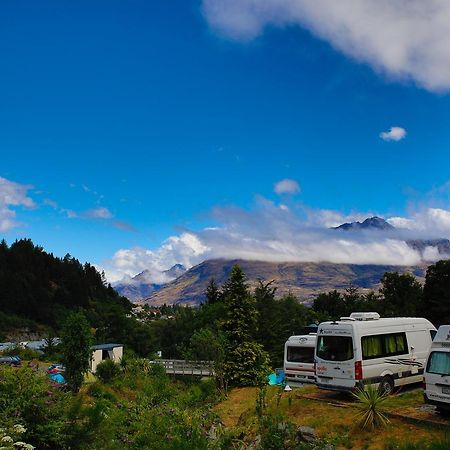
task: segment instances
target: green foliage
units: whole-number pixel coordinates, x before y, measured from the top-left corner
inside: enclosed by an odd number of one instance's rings
[[[396,441],[386,446],[386,450],[448,450],[450,447],[450,439],[446,438],[448,439],[444,439],[429,443],[430,442],[406,443]]]
[[[20,449],[27,450],[32,450],[36,448],[32,445],[24,442],[21,439],[24,433],[26,433],[26,428],[19,424],[15,424],[8,428],[0,428],[0,440],[1,450],[16,450]]]
[[[257,326],[257,318],[258,314],[255,301],[250,292],[245,282],[245,274],[239,266],[233,266],[229,277],[223,288],[224,295],[225,311],[225,317],[221,326],[226,336],[228,344],[233,348],[252,339]]]
[[[125,371],[121,373],[108,385],[98,382],[90,386],[87,392],[88,398],[73,407],[71,414],[73,432],[69,443],[72,448],[97,449],[135,449],[139,448],[176,450],[181,449],[191,450],[213,448],[208,445],[207,431],[217,422],[216,416],[209,411],[208,405],[214,398],[214,385],[211,381],[191,383],[174,382],[154,365],[144,360],[130,360]]]
[[[422,287],[418,281],[411,274],[400,274],[396,272],[392,273],[385,273],[381,279],[382,287],[380,290],[381,297],[378,311],[383,317],[402,316],[407,316],[412,317],[416,316],[421,306],[423,291]]]
[[[295,425],[289,421],[278,412],[276,412],[262,417],[260,420],[259,430],[261,438],[261,442],[259,448],[261,450],[276,450],[280,449],[293,448],[295,443]]]
[[[45,374],[39,371],[24,367],[17,369],[0,366],[0,421],[3,426],[11,426],[17,423],[23,424],[26,429],[22,440],[29,442],[40,449],[59,449],[64,447],[63,443],[65,438],[65,408],[70,403],[70,399],[49,381]]]
[[[256,386],[266,382],[267,376],[270,372],[269,360],[268,355],[260,344],[252,341],[248,341],[229,349],[226,354],[226,359],[224,365],[225,376],[230,385],[249,386]]]
[[[222,293],[219,288],[214,279],[213,277],[208,284],[205,294],[206,298],[206,304],[210,304],[208,305],[219,303],[222,299]]]
[[[91,312],[92,323],[96,328],[101,326],[103,311],[109,309],[112,304],[117,306],[124,315],[131,308],[131,304],[124,298],[119,296],[110,286],[106,286],[100,273],[90,264],[83,265],[75,259],[68,255],[61,259],[43,251],[41,247],[35,246],[29,238],[15,241],[9,248],[4,241],[0,247],[0,312],[11,318],[20,317],[24,324],[28,320],[53,327],[57,330],[61,323],[71,310],[82,308]]]
[[[190,360],[219,362],[223,361],[225,346],[224,335],[220,332],[215,332],[209,328],[202,328],[202,329],[194,331],[189,343],[189,349],[184,355],[186,359]]]
[[[69,387],[73,392],[77,392],[81,386],[85,375],[88,371],[90,367],[90,361],[92,352],[91,348],[93,340],[88,323],[83,313],[79,312],[69,315],[63,327],[61,335],[62,362],[65,366],[65,378]]]
[[[18,356],[22,359],[28,360],[35,359],[39,359],[42,355],[41,353],[35,350],[20,346],[21,345],[17,345],[13,347],[5,350],[4,351],[0,353],[5,356]]]
[[[427,311],[423,309],[422,305],[423,299],[423,290],[419,282],[409,273],[401,274],[394,272],[390,273],[386,272],[381,279],[381,286],[379,293],[371,292],[364,294],[359,293],[355,287],[351,286],[346,289],[343,293],[336,290],[319,294],[314,301],[313,308],[317,313],[321,320],[335,320],[344,316],[348,316],[353,312],[376,311],[383,317],[410,316],[416,316],[423,313],[427,318]]]
[[[427,271],[423,294],[424,298],[423,305],[423,314],[435,324],[437,325],[450,323],[450,260],[441,261],[429,266]]]
[[[99,379],[104,383],[108,383],[118,376],[120,372],[120,366],[110,359],[106,359],[97,365],[95,375]]]
[[[378,392],[380,391],[372,385],[367,385],[365,389],[361,389],[352,394],[358,402],[361,409],[360,413],[357,415],[362,428],[371,428],[373,429],[380,426],[384,426],[388,424],[389,420],[386,415],[382,412],[380,408],[388,397],[386,394]]]

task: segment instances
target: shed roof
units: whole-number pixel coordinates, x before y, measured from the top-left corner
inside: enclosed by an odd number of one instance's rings
[[[111,350],[118,347],[123,347],[123,344],[111,343],[107,343],[109,344],[105,344],[93,345],[91,348],[94,350]]]

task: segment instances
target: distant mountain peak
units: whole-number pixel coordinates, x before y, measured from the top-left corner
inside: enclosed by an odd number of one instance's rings
[[[139,273],[133,277],[129,277],[113,285],[116,291],[125,296],[132,301],[137,301],[150,295],[168,283],[174,280],[186,272],[186,268],[181,264],[175,264],[169,269],[161,271],[153,271],[146,269]]]
[[[355,221],[356,222],[345,223],[333,228],[339,230],[349,231],[370,230],[394,230],[395,228],[384,219],[377,216],[373,216],[364,220],[363,222]]]

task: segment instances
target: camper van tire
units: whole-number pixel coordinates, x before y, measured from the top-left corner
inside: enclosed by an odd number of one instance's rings
[[[380,394],[385,395],[390,395],[393,393],[394,389],[394,382],[391,376],[384,376],[380,382],[379,384],[379,388],[378,389]]]

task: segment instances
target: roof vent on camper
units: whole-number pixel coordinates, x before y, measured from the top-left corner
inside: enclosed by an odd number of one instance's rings
[[[353,312],[355,313],[351,313],[350,318],[356,320],[361,321],[374,320],[378,320],[380,319],[380,315],[376,312]]]

